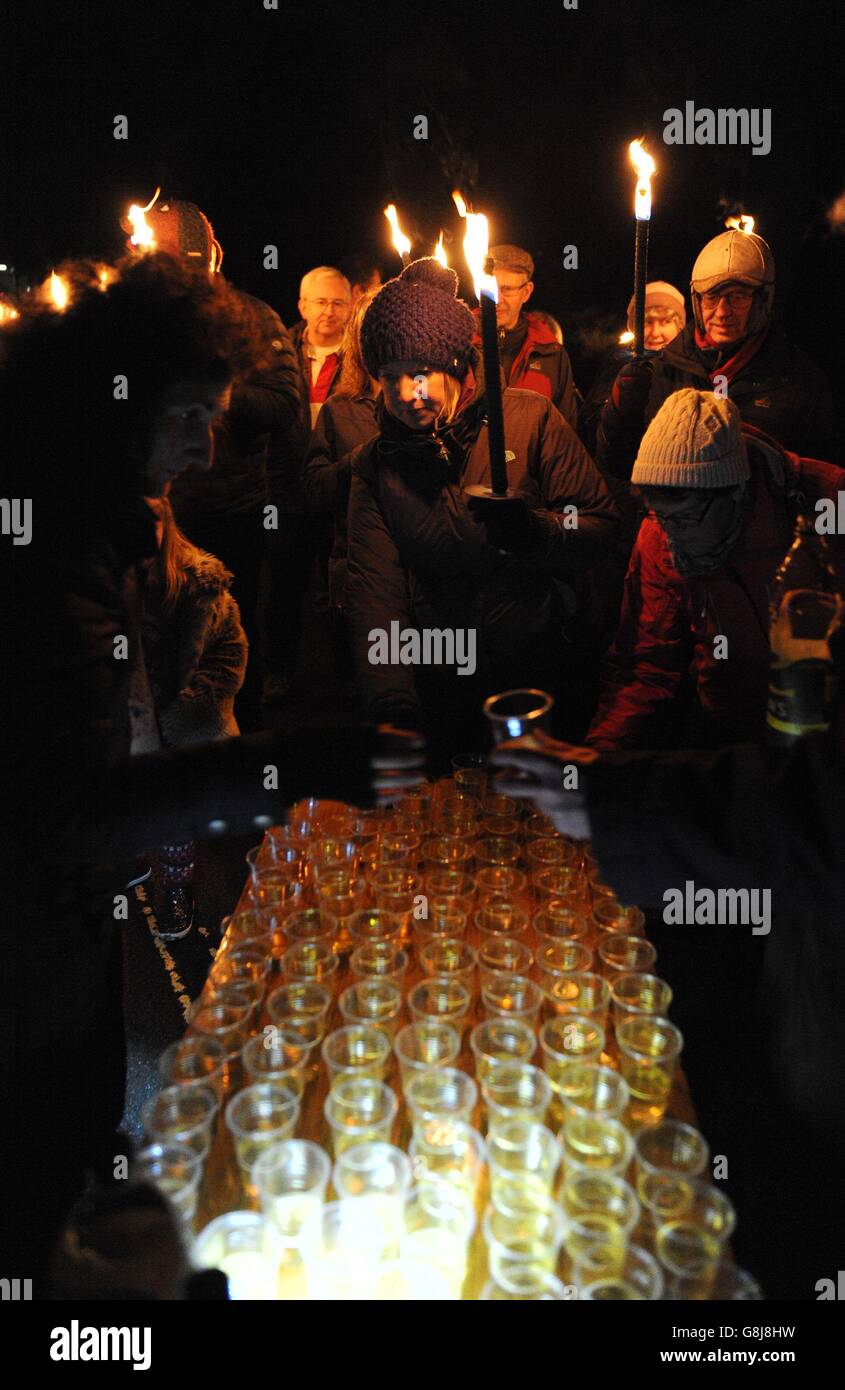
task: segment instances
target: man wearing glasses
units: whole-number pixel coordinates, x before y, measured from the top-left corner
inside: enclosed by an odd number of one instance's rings
[[[524,307],[533,293],[534,263],[530,253],[512,244],[492,247],[493,271],[499,290],[497,314],[501,362],[506,386],[533,390],[550,399],[571,426],[575,426],[578,402],[568,354],[540,315],[525,311]]]
[[[654,360],[635,360],[622,367],[602,415],[597,460],[602,468],[620,477],[628,477],[643,429],[673,392],[685,386],[729,396],[739,409],[743,421],[773,436],[783,447],[805,456],[841,462],[830,388],[825,377],[803,351],[791,342],[782,326],[772,319],[776,267],[769,245],[758,235],[731,229],[706,243],[693,266],[691,281],[693,320]]]
[[[302,633],[302,601],[312,579],[317,558],[315,607],[327,609],[328,595],[325,578],[333,537],[332,523],[308,514],[302,480],[306,450],[320,410],[336,386],[340,370],[340,349],[351,306],[351,284],[338,268],[323,265],[308,271],[301,280],[298,308],[302,318],[290,331],[299,370],[301,431],[295,447],[282,449],[268,460],[274,502],[279,510],[278,530],[268,532],[269,576],[265,615],[268,654],[263,696],[264,705],[279,705],[287,698],[297,665]]]
[[[335,267],[319,266],[304,275],[301,282],[298,308],[303,320],[290,331],[300,364],[303,387],[303,398],[308,407],[307,423],[309,436],[314,426],[321,407],[335,385],[340,365],[339,351],[351,305],[351,288],[345,276]]]

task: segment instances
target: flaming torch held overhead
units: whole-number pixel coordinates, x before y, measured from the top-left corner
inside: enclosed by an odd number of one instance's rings
[[[57,311],[62,312],[67,308],[69,301],[69,288],[67,282],[53,270],[49,283],[49,293],[53,306]]]
[[[753,233],[755,225],[755,220],[753,216],[744,213],[736,216],[731,216],[725,219],[725,227],[729,229],[735,229],[747,234]]]
[[[629,155],[637,174],[635,205],[636,231],[634,265],[634,353],[640,358],[644,352],[645,298],[646,291],[649,225],[651,214],[651,178],[656,168],[654,161],[644,148],[641,140],[637,139],[630,143]]]
[[[153,230],[147,222],[145,214],[152,209],[160,194],[159,186],[148,204],[143,207],[134,204],[130,205],[125,222],[125,229],[130,231],[130,242],[133,247],[142,251],[149,251],[155,249],[155,238]]]
[[[498,287],[488,257],[488,225],[486,215],[470,212],[461,194],[455,190],[453,198],[459,214],[466,222],[464,245],[465,258],[473,279],[480,310],[488,425],[491,480],[491,489],[466,489],[476,495],[490,495],[498,500],[508,496],[508,486],[505,451],[497,317]]]
[[[105,264],[99,264],[97,267],[97,274],[98,286],[103,293],[108,289],[110,285],[116,281],[117,277],[117,272],[112,266]]]
[[[397,211],[395,205],[391,203],[384,210],[384,214],[390,224],[392,231],[392,237],[394,248],[401,257],[403,268],[407,266],[410,261],[411,243],[409,239],[402,231],[399,224]]]

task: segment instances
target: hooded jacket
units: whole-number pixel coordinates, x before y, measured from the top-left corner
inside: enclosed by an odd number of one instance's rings
[[[467,505],[465,486],[489,483],[489,447],[481,385],[458,416],[448,443],[398,427],[380,405],[381,436],[355,452],[349,510],[349,563],[347,596],[354,658],[362,701],[367,714],[412,723],[419,719],[420,703],[412,667],[400,664],[373,664],[369,658],[371,630],[389,631],[393,620],[401,627],[477,631],[480,654],[476,688],[491,693],[506,679],[525,685],[560,642],[561,599],[556,585],[595,563],[617,524],[616,512],[602,480],[578,438],[550,402],[531,392],[507,389],[503,396],[505,439],[512,456],[508,464],[509,484],[533,512],[536,537],[532,551],[518,557],[491,546]],[[470,681],[446,671],[418,670],[418,676],[434,679],[455,698],[467,699]],[[573,514],[563,509],[577,507],[577,527],[572,526]]]
[[[710,746],[760,738],[764,729],[769,655],[768,588],[793,536],[796,515],[820,497],[834,498],[845,485],[845,471],[832,465],[789,453],[760,431],[744,427],[750,467],[747,522],[726,564],[702,576],[683,578],[674,567],[666,533],[651,513],[641,523],[629,565],[619,631],[606,659],[599,706],[586,741],[600,751],[702,742]]]
[[[535,391],[551,400],[571,427],[575,429],[578,410],[578,399],[568,354],[545,323],[528,311],[519,320],[526,328],[525,337],[512,364],[505,384],[510,387]],[[481,347],[480,331],[473,340],[476,347]],[[474,317],[479,320],[479,310],[474,310]]]
[[[186,563],[183,583],[172,610],[164,607],[160,587],[148,576],[144,590],[142,630],[143,657],[160,735],[160,746],[197,744],[239,734],[233,704],[244,679],[247,657],[247,642],[236,603],[228,590],[233,577],[215,556],[196,549]],[[132,752],[153,750],[137,747],[133,736]]]

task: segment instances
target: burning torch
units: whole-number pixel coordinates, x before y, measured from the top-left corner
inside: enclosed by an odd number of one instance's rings
[[[393,244],[402,261],[403,269],[410,263],[411,241],[402,231],[399,224],[397,211],[395,205],[391,203],[384,210],[384,214],[391,226]]]
[[[467,487],[466,491],[474,496],[492,501],[509,500],[505,450],[497,318],[498,286],[492,271],[492,262],[488,257],[488,224],[486,216],[469,211],[461,194],[455,191],[453,198],[459,214],[466,222],[464,245],[465,258],[473,279],[480,310],[488,424],[491,488],[480,486]]]
[[[725,219],[725,227],[728,229],[734,229],[750,235],[754,230],[755,224],[755,220],[753,216],[743,213],[735,216],[730,216]]]
[[[130,232],[130,244],[136,250],[143,252],[155,250],[155,238],[153,229],[147,221],[145,214],[151,210],[159,197],[161,190],[158,186],[150,201],[143,207],[133,203],[129,208],[126,217],[121,224],[124,230]]]
[[[50,277],[48,295],[53,308],[59,312],[63,312],[68,307],[70,295],[67,281],[53,269]]]
[[[649,225],[651,214],[651,178],[657,167],[639,139],[630,143],[629,155],[637,174],[635,197],[636,230],[634,264],[634,350],[637,357],[644,356],[645,297],[646,293]]]

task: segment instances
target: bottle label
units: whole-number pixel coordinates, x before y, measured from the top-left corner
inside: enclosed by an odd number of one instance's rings
[[[770,676],[767,715],[767,725],[774,734],[791,739],[817,732],[825,732],[830,728],[829,710],[835,683],[833,665],[828,661],[807,660],[773,666]]]

